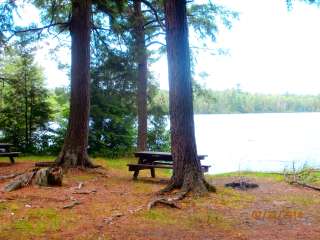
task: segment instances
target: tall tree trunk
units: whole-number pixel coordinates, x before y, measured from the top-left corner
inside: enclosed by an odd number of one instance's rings
[[[25,149],[26,151],[29,147],[29,142],[28,125],[28,96],[27,79],[27,67],[28,66],[24,65],[24,89],[25,107],[24,113],[25,119]],[[25,62],[24,64],[26,64]]]
[[[73,167],[77,166],[88,167],[92,166],[87,153],[88,142],[89,120],[90,98],[89,88],[90,84],[90,33],[91,7],[92,3],[91,0],[72,0],[72,15],[70,28],[72,44],[71,51],[72,58],[71,65],[71,88],[70,111],[68,128],[62,149],[56,161],[57,164],[66,167]]]
[[[194,122],[192,89],[188,35],[188,28],[186,14],[186,0],[165,0],[166,37],[169,80],[169,101],[171,128],[171,144],[172,154],[174,162],[173,167],[173,174],[170,185],[163,191],[168,191],[178,187],[183,192],[187,192],[191,191],[197,194],[202,194],[210,190],[215,190],[205,182],[201,167],[200,161],[197,157],[197,153],[194,130]]]
[[[137,144],[138,150],[142,151],[147,149],[147,88],[147,53],[145,41],[144,21],[144,17],[141,10],[141,0],[134,0],[134,32],[135,46],[136,60],[138,64],[138,71],[137,94],[137,98],[138,120],[138,139]]]

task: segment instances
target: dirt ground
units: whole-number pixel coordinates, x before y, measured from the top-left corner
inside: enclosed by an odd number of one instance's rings
[[[130,239],[235,239],[252,239],[256,240],[285,239],[320,239],[320,192],[290,185],[271,175],[248,175],[247,179],[251,182],[259,184],[259,188],[243,191],[223,187],[225,183],[235,180],[234,176],[209,176],[208,180],[217,186],[218,191],[202,198],[188,197],[179,203],[181,209],[172,209],[161,205],[148,212],[147,204],[154,197],[156,192],[164,187],[171,174],[167,171],[156,171],[157,178],[151,179],[148,171],[143,171],[138,181],[133,181],[131,173],[127,171],[126,163],[135,159],[107,160],[98,159],[94,162],[105,166],[107,175],[76,170],[69,171],[65,175],[62,187],[49,188],[30,186],[8,193],[0,192],[0,239]],[[22,171],[33,167],[34,159],[28,159],[24,158],[12,166],[5,159],[1,159],[0,166],[0,176]],[[63,209],[63,207],[76,201],[81,203],[70,209]],[[0,190],[9,181],[0,181]],[[83,183],[83,188],[77,189],[79,183]]]

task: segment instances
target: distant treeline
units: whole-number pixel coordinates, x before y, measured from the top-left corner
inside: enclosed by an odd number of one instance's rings
[[[214,114],[221,113],[219,114],[236,113],[268,113],[277,112],[281,113],[288,112],[316,112],[320,111],[320,94],[316,96],[314,95],[304,95],[286,94],[282,95],[268,94],[262,94],[245,92],[239,89],[230,89],[222,91],[216,91],[209,89],[205,89],[196,85],[194,92],[194,112],[197,114]],[[168,92],[163,89],[158,97],[158,101],[167,106],[168,106]]]

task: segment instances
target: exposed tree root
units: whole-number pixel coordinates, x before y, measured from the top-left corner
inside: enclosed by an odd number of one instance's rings
[[[163,204],[168,206],[172,208],[174,208],[181,209],[181,208],[177,203],[177,201],[181,200],[186,197],[186,195],[189,193],[187,192],[179,191],[181,192],[177,192],[175,195],[171,196],[166,196],[158,197],[149,202],[147,207],[149,211],[152,208],[159,204]]]
[[[188,173],[181,186],[175,183],[174,175],[171,179],[168,185],[157,193],[157,194],[161,196],[157,198],[148,203],[148,208],[149,210],[157,205],[158,203],[167,205],[173,208],[181,208],[177,204],[177,202],[185,198],[189,192],[197,196],[202,196],[210,192],[216,192],[216,188],[210,184],[200,175],[200,176],[189,174]],[[172,193],[175,190],[180,190],[172,195],[164,196],[164,195]]]
[[[164,188],[162,189],[158,192],[156,193],[159,195],[164,195],[164,194],[172,192],[175,188],[176,190],[176,185],[174,184],[172,180],[170,180],[169,184]]]
[[[173,208],[177,208],[180,209],[180,207],[175,202],[167,200],[166,198],[157,198],[159,199],[155,199],[148,203],[148,210],[149,210],[154,207],[159,203],[160,204],[164,204],[169,206]]]
[[[209,183],[204,179],[203,182],[206,187],[209,193],[210,192],[215,193],[216,191],[216,187],[215,187]]]
[[[205,194],[209,192],[216,192],[216,188],[212,185],[207,182],[203,177],[199,177],[195,179],[186,177],[181,186],[175,183],[174,178],[174,176],[170,181],[168,185],[163,189],[158,192],[158,195],[163,195],[171,192],[177,189],[180,189],[182,193],[183,192],[191,192],[195,194],[200,196]]]

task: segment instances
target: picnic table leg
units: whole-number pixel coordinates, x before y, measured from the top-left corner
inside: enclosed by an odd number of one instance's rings
[[[153,168],[150,169],[151,175],[152,176],[150,177],[155,178],[155,169]]]
[[[10,160],[13,165],[15,162],[14,157],[10,156]]]
[[[139,170],[135,170],[133,176],[133,180],[137,180],[137,178],[139,174]]]

